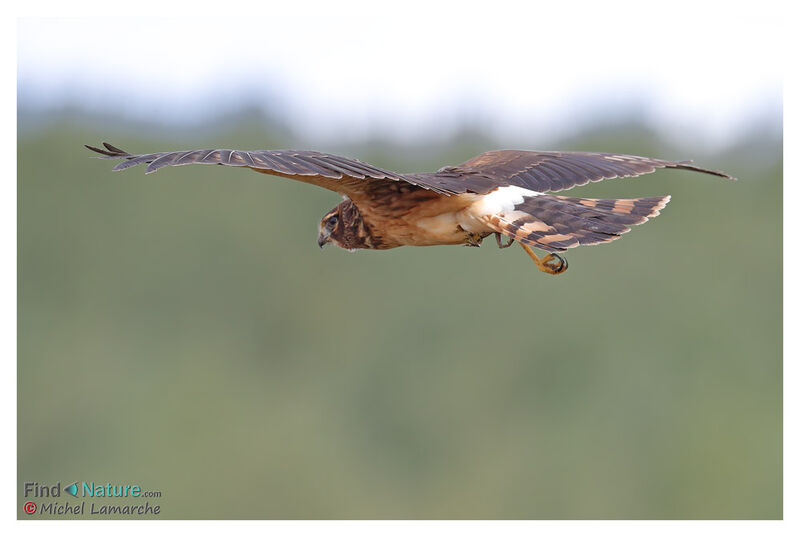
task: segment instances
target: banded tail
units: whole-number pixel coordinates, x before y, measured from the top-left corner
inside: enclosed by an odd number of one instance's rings
[[[630,230],[630,226],[641,224],[658,215],[660,211],[670,201],[670,196],[628,199],[595,199],[548,195],[527,197],[510,212],[492,215],[488,223],[499,232],[523,244],[551,252],[562,252],[570,248],[613,241]]]

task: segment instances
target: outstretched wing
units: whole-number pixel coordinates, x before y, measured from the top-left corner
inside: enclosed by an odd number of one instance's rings
[[[222,149],[211,149],[165,152],[133,155],[103,141],[104,149],[86,145],[87,148],[104,156],[98,158],[124,159],[112,169],[118,171],[142,164],[147,164],[145,172],[150,173],[167,166],[178,166],[192,164],[214,164],[249,168],[263,173],[285,177],[300,181],[317,185],[347,195],[357,194],[366,187],[366,182],[375,181],[405,181],[425,188],[437,190],[429,186],[418,184],[408,177],[353,159],[314,151],[268,150],[249,151]]]
[[[163,167],[193,164],[215,164],[249,168],[262,173],[280,176],[320,186],[352,197],[364,192],[372,182],[400,181],[441,194],[452,195],[467,193],[486,194],[502,186],[512,185],[540,192],[558,191],[609,178],[628,177],[654,172],[657,168],[673,168],[689,170],[735,179],[724,172],[696,167],[687,162],[676,162],[645,157],[604,153],[568,152],[549,152],[506,150],[486,152],[457,166],[443,168],[434,173],[401,174],[378,168],[358,160],[315,151],[271,150],[246,151],[223,149],[211,149],[167,152],[133,155],[104,142],[104,149],[86,145],[88,149],[101,154],[103,158],[124,159],[113,168],[117,171],[141,164],[147,164],[146,173],[151,173]]]
[[[438,181],[439,187],[454,193],[468,192],[485,193],[499,186],[513,185],[539,192],[554,192],[605,179],[637,176],[653,172],[660,168],[671,168],[689,170],[734,179],[724,172],[694,166],[688,161],[677,162],[638,156],[606,153],[572,152],[551,152],[508,150],[500,150],[483,153],[457,166],[442,168],[429,180]]]

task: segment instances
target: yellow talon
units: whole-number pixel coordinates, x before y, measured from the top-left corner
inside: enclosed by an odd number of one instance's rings
[[[567,260],[555,254],[548,254],[542,258],[539,258],[530,247],[525,244],[519,243],[541,271],[550,274],[560,274],[566,271],[568,267]]]

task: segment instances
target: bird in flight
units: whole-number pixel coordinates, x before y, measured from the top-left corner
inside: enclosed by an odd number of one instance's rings
[[[164,167],[192,164],[215,164],[247,168],[265,174],[284,177],[320,186],[338,193],[345,199],[324,216],[319,225],[318,246],[330,243],[347,250],[366,249],[382,250],[403,246],[460,245],[479,246],[484,238],[493,234],[500,248],[507,248],[517,241],[541,271],[551,274],[562,274],[569,265],[559,253],[575,247],[609,242],[658,214],[670,200],[670,196],[627,199],[595,199],[555,195],[551,193],[606,179],[637,176],[663,168],[683,169],[734,179],[724,172],[697,167],[686,161],[677,162],[638,156],[608,153],[501,150],[483,153],[459,165],[444,167],[433,173],[394,173],[351,158],[313,151],[204,149],[133,155],[104,142],[104,148],[84,146],[105,158],[122,159],[112,170],[117,171],[147,163],[146,174]],[[541,258],[532,247],[546,252]]]

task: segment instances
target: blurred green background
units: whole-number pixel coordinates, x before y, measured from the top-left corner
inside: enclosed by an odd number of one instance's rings
[[[677,170],[581,187],[574,195],[609,198],[673,195],[663,214],[615,243],[569,251],[570,269],[558,278],[540,273],[520,249],[497,250],[490,237],[482,247],[403,248],[382,252],[318,249],[315,242],[319,217],[340,201],[335,193],[238,169],[199,166],[169,168],[145,177],[142,168],[111,174],[112,161],[93,160],[81,144],[108,141],[132,152],[213,147],[252,149],[292,147],[334,151],[400,171],[430,171],[500,146],[468,129],[446,140],[407,146],[376,140],[356,146],[313,146],[257,119],[179,130],[69,114],[35,126],[22,113],[18,151],[19,239],[19,482],[89,481],[138,484],[163,493],[161,518],[782,518],[781,232],[781,133],[756,131],[723,153],[678,148],[637,124],[606,125],[562,141],[520,140],[514,148],[603,150],[685,160],[730,172],[738,183]]]

